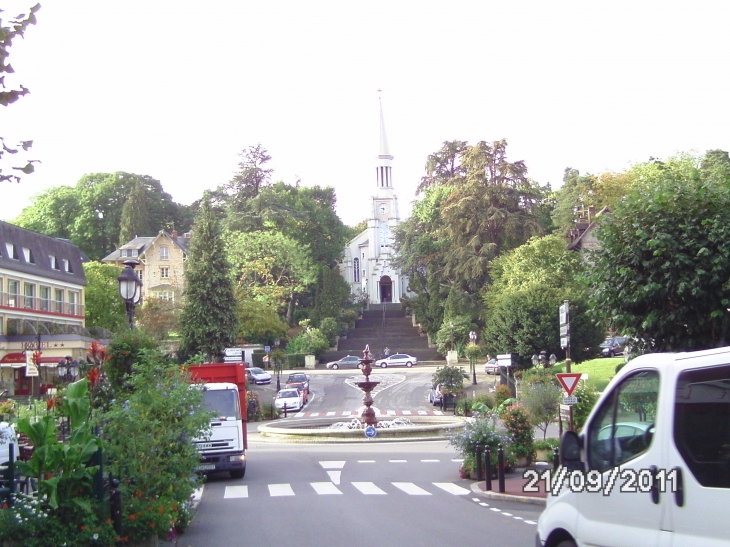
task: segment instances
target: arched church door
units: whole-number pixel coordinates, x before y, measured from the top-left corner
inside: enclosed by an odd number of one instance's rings
[[[380,298],[381,302],[392,302],[392,279],[386,275],[381,277],[379,282],[380,288]]]

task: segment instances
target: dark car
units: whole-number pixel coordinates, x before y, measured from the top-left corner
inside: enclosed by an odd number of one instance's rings
[[[307,375],[303,373],[291,373],[287,379],[286,383],[286,387],[292,388],[296,387],[298,389],[304,389],[308,390],[309,386],[309,379]]]
[[[356,356],[349,356],[349,355],[336,361],[326,363],[326,368],[330,369],[347,368],[361,368],[360,359]]]
[[[618,336],[620,337],[608,337],[600,346],[602,357],[613,357],[617,355],[623,355],[627,344],[629,341],[629,337]]]

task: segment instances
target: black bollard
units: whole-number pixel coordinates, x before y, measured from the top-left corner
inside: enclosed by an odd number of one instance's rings
[[[112,479],[110,473],[110,484],[111,488],[110,493],[110,500],[111,516],[114,529],[119,539],[115,543],[116,547],[123,547],[125,541],[121,539],[123,531],[122,526],[122,505],[121,492],[118,487],[120,483],[117,479]]]
[[[284,404],[284,417],[287,418],[287,412],[288,406],[286,402]]]
[[[505,492],[505,466],[504,453],[503,449],[502,444],[498,444],[498,490],[501,494]]]
[[[555,449],[554,447],[553,462],[553,470],[556,472],[560,464],[560,460],[559,449],[557,446]]]
[[[482,448],[481,443],[476,443],[476,467],[477,481],[481,481],[483,479],[482,468]]]
[[[491,454],[491,449],[489,445],[487,445],[485,451],[485,460],[486,478],[485,491],[492,491],[492,477]]]

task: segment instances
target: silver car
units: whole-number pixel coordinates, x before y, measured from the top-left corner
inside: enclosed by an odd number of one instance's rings
[[[336,370],[340,368],[362,368],[360,360],[357,356],[349,356],[349,355],[337,361],[330,362],[326,364],[326,368]]]
[[[403,366],[410,367],[417,364],[417,358],[407,354],[403,354],[397,353],[386,358],[382,359],[376,361],[376,367],[386,368],[390,366]]]

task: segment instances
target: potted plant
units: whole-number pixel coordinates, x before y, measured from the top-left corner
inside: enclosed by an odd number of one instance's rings
[[[528,413],[525,408],[519,405],[508,407],[501,415],[502,420],[512,440],[512,453],[517,459],[517,466],[525,466],[531,463],[534,456],[534,436],[533,427],[529,419]]]
[[[549,438],[545,440],[535,441],[534,446],[536,456],[535,457],[535,461],[548,462],[552,462],[555,448],[559,446],[560,439],[556,438]]]

